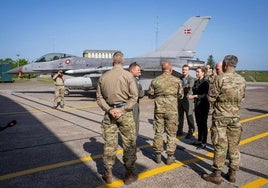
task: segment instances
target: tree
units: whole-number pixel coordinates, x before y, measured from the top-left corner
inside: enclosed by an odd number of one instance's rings
[[[214,68],[215,67],[215,63],[214,59],[212,55],[210,55],[207,60],[207,65],[210,65],[211,68]]]
[[[5,58],[7,59],[0,59],[0,63],[7,63],[12,64],[16,62],[10,58]]]
[[[0,63],[4,62],[7,63],[11,64],[11,68],[14,69],[12,68],[17,68],[18,66],[22,66],[29,63],[28,62],[26,59],[19,59],[15,61],[13,59],[9,58],[4,58],[6,59],[0,59]]]
[[[12,68],[14,68],[28,64],[28,61],[25,59],[18,59],[14,64],[13,62]]]

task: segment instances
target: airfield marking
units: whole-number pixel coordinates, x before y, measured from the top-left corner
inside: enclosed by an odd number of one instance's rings
[[[255,180],[246,184],[243,185],[239,188],[250,188],[254,187],[255,188],[259,188],[267,184],[268,184],[268,179],[264,178],[259,178]]]
[[[241,141],[240,142],[239,146],[249,143],[258,139],[264,138],[264,137],[268,136],[268,132],[263,132],[265,133],[262,133],[252,137],[250,137]]]
[[[67,161],[53,164],[39,167],[21,171],[4,175],[0,176],[0,181],[1,181],[24,175],[26,175],[42,171],[49,170],[57,168],[75,164],[83,162],[87,162],[102,157],[102,154],[101,154],[90,157],[91,156],[89,156],[74,160]],[[153,169],[143,172],[139,174],[139,179],[143,179],[160,173],[164,170],[167,171],[168,169],[171,170],[175,168],[181,167],[180,163],[187,164],[205,159],[202,157],[198,157],[198,156],[197,157],[181,162],[177,162],[173,164],[178,164],[174,166],[170,165],[170,166],[165,165],[164,167],[161,167]],[[240,146],[254,141],[262,138],[268,135],[268,131],[264,133],[260,134],[262,136],[257,135],[246,139],[240,142]],[[205,158],[210,158],[214,157],[212,152],[208,152],[205,156],[207,156]],[[118,155],[123,153],[123,149],[121,149],[117,151]],[[114,182],[116,182],[116,184],[121,181],[123,180],[119,180]],[[148,146],[143,146],[143,148],[148,147],[151,145],[146,145]],[[190,149],[186,151],[190,152]],[[198,153],[197,155],[199,155],[203,155]]]
[[[76,107],[66,107],[63,109],[56,109],[40,110],[31,110],[16,112],[4,112],[0,113],[0,115],[13,115],[17,114],[34,113],[48,112],[55,111],[63,111],[61,112],[68,111],[77,110],[81,109],[92,108],[98,107],[99,106],[95,104],[93,105],[80,106]],[[143,100],[139,102],[142,103],[147,102],[152,100],[150,99],[143,99]]]
[[[17,112],[6,112],[0,113],[0,115],[12,115],[19,114],[34,113],[48,112],[57,111],[62,111],[62,112],[66,111],[79,110],[79,109],[94,108],[98,106],[96,105],[89,105],[85,106],[71,107],[66,107],[62,109],[56,109],[40,110],[32,110]]]
[[[24,175],[30,174],[42,171],[49,170],[61,167],[75,164],[83,162],[87,162],[102,157],[102,153],[101,154],[90,157],[91,156],[81,158],[79,159],[67,161],[49,165],[39,167],[21,171],[4,175],[0,176],[0,181],[1,181]],[[161,167],[153,169],[143,172],[139,174],[139,179],[143,179],[163,172],[164,171],[172,170],[179,167],[183,164],[188,164],[201,160],[205,159],[201,157],[197,157],[180,162],[179,161],[169,166],[165,165]],[[268,132],[265,132],[243,140],[240,142],[239,146],[249,143],[262,138],[268,136]],[[268,114],[264,114],[264,115],[257,116],[241,120],[241,123],[252,121],[257,119],[264,118],[268,116]],[[205,156],[207,156],[204,158],[210,158],[214,157],[212,152],[208,152]],[[117,184],[115,185],[120,184],[124,182],[121,180],[117,180],[112,183],[112,185]],[[122,154],[123,150],[121,149],[117,151],[117,154]],[[149,147],[151,145],[147,145],[145,146],[140,146],[143,148]],[[80,108],[88,108],[91,106],[84,106]],[[191,150],[186,150],[189,151]],[[203,154],[198,154],[201,155]]]
[[[268,117],[268,113],[260,115],[245,119],[240,121],[240,123],[244,123],[258,119]]]
[[[148,170],[138,174],[138,180],[140,180],[156,175],[175,169],[180,167],[186,165],[204,160],[205,158],[208,159],[212,160],[214,154],[213,152],[209,152],[204,155],[200,153],[193,152],[190,150],[186,149],[187,152],[191,153],[195,153],[197,156],[193,158],[183,161],[182,162],[178,161],[170,165],[165,165],[152,169]],[[256,135],[252,137],[245,139],[241,142],[240,142],[239,146],[241,146],[259,139],[264,138],[262,137],[268,136],[268,132],[266,132],[259,135]],[[110,184],[106,184],[96,187],[99,188],[109,188],[123,186],[124,184],[123,180],[119,179],[115,181],[114,181]],[[263,179],[261,182],[261,180],[256,182],[255,186],[252,186],[257,188],[258,183],[263,183]]]

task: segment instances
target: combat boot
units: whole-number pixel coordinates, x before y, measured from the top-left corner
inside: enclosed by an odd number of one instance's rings
[[[219,170],[214,170],[214,172],[210,174],[203,174],[203,179],[209,182],[211,182],[219,185],[219,183],[220,185],[222,180],[221,175],[221,171]]]
[[[168,155],[166,163],[168,165],[170,165],[175,162],[175,159],[173,155],[172,154],[168,154]]]
[[[128,170],[126,169],[125,177],[124,181],[125,185],[128,185],[138,180],[138,175],[133,172],[134,171]]]
[[[233,183],[235,183],[236,179],[236,171],[232,169],[229,169],[227,175],[227,177],[228,181],[229,181]]]
[[[108,184],[112,183],[112,169],[111,168],[109,169],[105,169],[105,171],[102,177],[104,181]]]
[[[155,153],[154,156],[154,161],[159,164],[160,162],[161,164],[161,153]]]

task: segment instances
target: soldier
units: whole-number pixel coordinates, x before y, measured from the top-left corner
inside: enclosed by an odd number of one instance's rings
[[[218,75],[219,75],[223,74],[222,65],[222,61],[221,61],[217,63],[215,67],[216,73]]]
[[[223,74],[222,67],[222,61],[221,61],[219,62],[218,62],[213,70],[213,74],[210,75],[207,79],[211,87],[211,85],[212,85],[214,81],[216,76],[219,75]]]
[[[213,71],[210,65],[208,63],[205,67],[206,72],[205,77],[207,80],[213,73]]]
[[[134,62],[129,65],[129,70],[130,72],[133,76],[136,83],[136,84],[138,91],[138,98],[137,102],[133,107],[133,115],[136,126],[136,132],[138,138],[139,128],[139,118],[140,112],[139,103],[139,99],[143,98],[145,93],[140,83],[139,82],[139,77],[141,74],[141,69],[140,65],[136,62]],[[141,150],[137,147],[136,151],[140,151]]]
[[[136,133],[135,124],[132,111],[134,105],[137,101],[138,97],[138,93],[135,81],[131,73],[123,69],[124,57],[122,52],[119,51],[114,53],[113,58],[113,68],[102,75],[99,79],[97,89],[97,103],[105,112],[104,118],[102,122],[103,138],[105,142],[104,145],[104,150],[103,159],[105,170],[104,175],[101,177],[108,183],[112,183],[112,168],[115,162],[116,154],[118,143],[118,130],[121,136],[123,144],[123,159],[126,172],[125,173],[125,178],[124,180],[125,184],[129,184],[137,180],[138,176],[134,172],[135,169],[134,164],[137,158],[136,155]]]
[[[60,107],[63,108],[64,108],[64,89],[65,91],[64,83],[65,79],[63,75],[62,70],[60,70],[52,77],[55,82],[55,92],[54,97],[53,106],[52,108],[56,109],[60,103]]]
[[[206,181],[212,182],[217,184],[221,184],[221,171],[224,165],[226,159],[226,155],[228,155],[229,163],[229,169],[227,175],[227,179],[231,182],[236,182],[236,172],[239,168],[240,158],[240,153],[238,149],[239,144],[242,131],[240,120],[240,114],[239,114],[241,102],[244,100],[245,94],[246,83],[244,78],[235,72],[236,64],[237,66],[238,61],[237,57],[233,55],[226,55],[223,61],[222,68],[224,74],[217,76],[209,92],[209,100],[214,107],[214,111],[212,116],[211,139],[214,146],[214,152],[213,165],[214,171],[210,174],[204,174],[203,177]]]
[[[182,76],[179,78],[182,80],[182,84],[184,92],[184,96],[183,99],[179,100],[178,104],[179,122],[177,134],[177,136],[179,136],[183,135],[183,134],[184,114],[185,112],[188,125],[188,133],[185,138],[187,139],[191,139],[195,137],[193,137],[194,130],[195,132],[193,113],[193,109],[194,103],[193,105],[194,100],[188,99],[188,95],[192,94],[192,88],[194,84],[194,79],[193,77],[189,75],[189,67],[186,63],[182,68]]]
[[[179,99],[183,98],[183,89],[180,80],[172,75],[171,76],[172,70],[172,66],[170,62],[162,62],[162,71],[163,73],[159,76],[153,79],[149,88],[148,94],[150,99],[154,99],[155,106],[154,111],[154,129],[155,133],[153,143],[153,148],[155,152],[154,160],[158,163],[161,163],[161,153],[163,149],[163,134],[166,133],[167,135],[167,162],[166,160],[167,166],[171,164],[175,161],[174,157],[174,153],[176,148],[176,134],[178,127],[177,128],[178,118],[178,97]]]
[[[216,77],[219,75],[223,74],[222,67],[222,61],[221,61],[219,62],[218,62],[213,70],[213,74],[212,74],[208,77],[209,87],[211,88]],[[214,109],[213,106],[210,105],[209,114],[213,114],[212,113]]]

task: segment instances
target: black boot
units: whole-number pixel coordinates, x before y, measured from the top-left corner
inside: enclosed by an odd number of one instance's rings
[[[168,154],[168,157],[166,163],[168,165],[170,165],[175,162],[175,159],[173,155],[172,154]]]
[[[229,169],[227,175],[227,177],[228,181],[229,181],[233,183],[235,183],[236,179],[236,171],[232,169]]]
[[[128,185],[138,180],[138,175],[136,174],[131,170],[126,169],[125,177],[124,181],[125,185]]]
[[[153,159],[154,157],[154,161],[159,164],[161,163],[161,153],[155,153]]]
[[[112,169],[105,169],[105,171],[102,177],[104,181],[108,184],[112,183]]]
[[[221,171],[219,170],[214,170],[214,172],[210,174],[203,174],[203,179],[207,180],[206,181],[214,183],[219,185],[219,183],[220,185],[222,180],[221,175]]]

